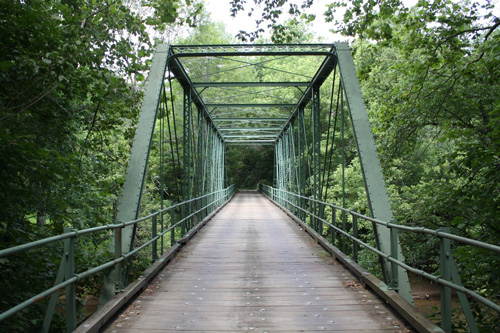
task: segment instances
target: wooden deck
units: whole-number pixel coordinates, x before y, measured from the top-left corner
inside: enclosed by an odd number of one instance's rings
[[[283,212],[258,192],[239,192],[228,205],[215,216],[159,275],[153,284],[140,296],[108,327],[106,332],[165,332],[169,331],[238,332],[299,332],[322,331],[351,332],[410,332],[385,305],[384,301],[359,285],[351,274],[335,261]]]

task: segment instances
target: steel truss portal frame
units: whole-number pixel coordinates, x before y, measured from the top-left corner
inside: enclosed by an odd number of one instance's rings
[[[175,80],[182,90],[183,137],[182,142],[183,200],[217,191],[225,186],[225,158],[227,145],[275,145],[275,188],[321,199],[325,196],[324,171],[327,163],[322,162],[322,106],[320,102],[320,87],[338,69],[339,79],[333,79],[336,91],[341,91],[342,103],[337,103],[336,112],[345,106],[351,122],[372,217],[383,220],[394,220],[374,141],[349,48],[345,42],[332,44],[256,45],[198,45],[192,46],[160,45],[154,56],[129,162],[123,190],[118,205],[117,223],[137,218],[159,106],[168,80]],[[412,302],[411,292],[406,271],[400,268],[398,277],[392,277],[388,261],[381,261],[386,283],[400,293],[407,301]],[[117,267],[106,278],[101,300],[101,305],[125,284],[122,267]],[[374,225],[377,247],[386,254],[391,254],[389,229]],[[120,241],[123,253],[131,252],[135,230],[131,227],[123,230]],[[323,216],[325,208],[315,204],[305,208],[306,200],[297,199],[299,206],[313,212],[317,216]],[[308,68],[297,68],[291,66],[298,57],[310,59]],[[322,224],[313,219],[308,223],[322,234]],[[181,214],[188,217],[197,207],[186,207]],[[191,226],[201,217],[191,217]],[[398,245],[398,258],[403,258]],[[310,112],[310,121],[305,115]],[[268,78],[278,76],[278,80]]]

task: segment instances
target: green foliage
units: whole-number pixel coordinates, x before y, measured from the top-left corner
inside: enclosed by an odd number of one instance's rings
[[[65,225],[80,228],[106,224],[113,220],[141,97],[141,84],[152,45],[144,22],[162,32],[177,24],[198,25],[197,29],[177,43],[182,44],[223,44],[231,42],[222,25],[208,22],[198,1],[154,1],[147,4],[147,14],[139,14],[141,5],[121,2],[75,1],[5,1],[0,4],[0,198],[0,249],[60,233]],[[495,244],[499,243],[500,179],[500,84],[498,75],[500,64],[500,23],[489,2],[421,1],[413,8],[405,8],[399,0],[369,1],[338,2],[329,5],[325,16],[331,21],[336,8],[347,8],[338,30],[346,35],[360,38],[354,44],[359,76],[372,122],[396,218],[402,224],[432,228],[451,225],[454,233]],[[176,138],[167,138],[155,133],[141,210],[148,214],[163,198],[165,206],[181,197],[179,185],[183,166],[169,156],[183,153],[182,144],[169,146],[166,142],[180,143],[182,136],[182,100],[171,101],[167,95],[168,107],[161,116],[166,124],[179,126]],[[2,293],[0,312],[53,285],[62,256],[60,243],[0,261]],[[311,38],[304,27],[316,18],[305,12],[314,1],[304,1],[300,7],[285,0],[256,1],[264,7],[255,32],[240,32],[240,40],[257,41],[266,23],[274,43],[307,42]],[[345,159],[346,197],[342,193],[341,156],[335,155],[325,181],[328,186],[327,201],[341,204],[344,196],[345,206],[367,215],[368,209],[351,127],[347,125],[345,136],[346,155]],[[260,183],[273,184],[274,150],[266,146],[234,146],[227,149],[227,181],[252,190]],[[453,250],[463,282],[498,303],[500,266],[497,257],[485,252],[454,244]],[[438,242],[425,236],[401,233],[401,244],[408,264],[438,273]],[[110,255],[108,234],[81,238],[77,247],[77,272],[107,261]],[[46,304],[42,302],[20,313],[15,321],[2,323],[4,331],[32,331],[39,328]],[[219,73],[220,58],[192,65],[190,75],[230,81],[236,77],[235,71]],[[287,81],[285,72],[265,71],[262,67],[242,66],[237,74],[268,81]],[[483,331],[498,331],[498,318],[474,304]],[[87,294],[98,294],[100,275],[79,283],[79,300],[82,305]],[[377,258],[362,250],[359,262],[380,275]],[[360,238],[374,246],[371,223],[360,221]],[[151,261],[150,250],[146,249],[133,261],[134,267],[145,268]],[[305,73],[315,58],[293,59],[296,73]],[[327,109],[322,109],[322,157],[326,152]],[[142,244],[151,233],[151,226],[143,225],[137,231],[136,245]],[[271,97],[248,90],[254,102],[273,102]],[[287,70],[291,58],[273,61],[274,69]],[[232,0],[234,15],[248,7],[244,1]],[[281,92],[283,100],[295,98],[301,92],[292,89]],[[207,98],[231,98],[231,92],[217,96],[208,89],[203,96]],[[340,150],[340,132],[337,125],[333,149]],[[325,84],[321,105],[328,105],[329,87]],[[295,18],[281,24],[278,19],[286,11]],[[58,317],[53,330],[61,330],[63,320]],[[331,222],[331,210],[324,213]],[[169,108],[172,101],[176,112]],[[174,83],[173,89],[182,89]]]
[[[0,135],[0,249],[62,233],[63,227],[70,226],[78,229],[111,223],[114,217],[117,198],[124,180],[124,173],[142,94],[141,82],[152,47],[145,23],[158,25],[169,22],[196,24],[196,15],[185,17],[184,6],[201,10],[201,5],[194,1],[154,1],[154,11],[141,17],[137,8],[131,9],[135,4],[124,1],[40,1],[2,1],[0,5]],[[53,286],[61,258],[59,244],[9,258],[0,262],[2,293],[0,311],[4,311],[43,290]],[[77,272],[83,271],[109,259],[109,234],[81,238],[77,250]],[[15,320],[2,322],[2,331],[33,331],[40,328],[46,304],[42,302],[25,310]],[[101,276],[96,276],[79,283],[78,291],[80,304],[85,303],[84,295],[98,293]],[[54,331],[62,331],[57,321],[53,326]]]
[[[306,13],[305,10],[311,6],[314,1],[308,0],[303,1],[300,7],[296,4],[292,3],[288,3],[288,0],[254,0],[254,5],[248,10],[248,16],[259,15],[255,21],[257,28],[253,31],[240,30],[236,37],[243,42],[254,42],[260,39],[265,30],[262,26],[264,26],[272,31],[271,39],[273,43],[279,44],[288,43],[295,43],[304,42],[305,28],[304,24],[310,23],[315,20],[315,15]],[[242,0],[231,0],[231,16],[235,17],[240,12],[245,10],[246,1]],[[292,17],[287,22],[281,23],[279,21],[280,15],[287,13]],[[263,11],[257,14],[256,10],[260,9]]]
[[[390,26],[390,34],[375,36],[369,28],[358,34],[373,40],[359,40],[355,45],[356,56],[364,94],[373,124],[396,217],[400,223],[436,229],[442,226],[451,226],[453,233],[494,244],[498,243],[500,236],[497,213],[500,207],[498,144],[498,98],[500,91],[500,82],[495,74],[500,65],[498,54],[499,35],[497,31],[500,21],[492,15],[490,4],[439,2],[429,3],[421,0],[415,7],[398,14],[373,17],[372,26]],[[464,284],[494,300],[499,291],[489,272],[498,275],[496,258],[476,250],[454,243],[455,256]],[[414,266],[439,273],[438,257],[439,243],[426,237],[402,233],[401,242],[407,261]],[[490,331],[499,321],[488,314],[479,323],[483,330]]]
[[[270,146],[229,146],[227,150],[227,168],[228,184],[236,184],[237,188],[242,189],[257,189],[259,184],[273,185],[274,157],[274,147]]]

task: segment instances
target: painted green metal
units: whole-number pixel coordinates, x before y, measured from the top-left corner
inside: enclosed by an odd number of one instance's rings
[[[277,131],[281,130],[281,127],[247,127],[241,128],[223,127],[219,127],[219,131],[221,132],[228,131],[248,131],[252,132],[259,131]]]
[[[240,122],[284,122],[288,120],[288,117],[261,117],[251,118],[233,117],[235,118],[227,117],[214,117],[213,120],[219,122],[235,121]]]
[[[175,218],[175,209],[171,209],[170,212],[170,243],[172,247],[175,243],[175,223],[176,225]]]
[[[307,87],[309,84],[309,82],[255,82],[250,82],[193,82],[193,87],[214,87],[218,88],[223,87]]]
[[[197,182],[196,183],[196,196],[200,196],[205,193],[205,179],[203,169],[203,164],[206,157],[204,153],[205,151],[204,147],[205,143],[204,141],[205,137],[204,132],[206,129],[205,124],[203,120],[202,114],[202,110],[198,110],[198,126],[197,147],[196,156],[197,154],[196,167],[196,171],[195,173]],[[203,211],[197,215],[197,222],[202,220],[204,217]],[[202,207],[204,202],[201,202]]]
[[[65,287],[65,299],[66,321],[66,328],[68,333],[72,332],[76,327],[77,323],[76,312],[76,288],[75,284],[70,284]],[[75,276],[75,238],[69,238],[64,240],[64,276],[66,282]],[[71,228],[66,228],[65,233],[72,231]]]
[[[441,327],[445,332],[450,333],[452,332],[452,322],[451,318],[452,314],[451,309],[451,288],[445,285],[440,285],[440,292],[441,306],[440,310],[441,314]],[[440,238],[440,264],[441,278],[447,281],[451,281],[451,244],[450,240],[445,238]],[[450,233],[450,227],[442,227],[442,231],[446,233]]]
[[[470,333],[480,333],[478,328],[467,297],[463,292],[457,292],[458,297],[469,328]],[[451,277],[453,282],[459,286],[463,287],[458,269],[453,257],[450,252],[451,266]]]
[[[358,219],[357,215],[352,215],[352,231],[353,237],[357,239],[359,238],[358,229]],[[358,249],[359,245],[357,242],[353,241],[352,244],[352,257],[355,262],[358,262]],[[355,209],[354,212],[356,212]]]
[[[292,123],[290,127],[288,132],[289,144],[290,153],[289,154],[289,165],[291,176],[291,181],[292,187],[291,185],[292,192],[298,192],[299,190],[299,178],[297,164],[295,141],[294,132],[294,124]]]
[[[172,47],[174,54],[181,54],[181,56],[189,57],[194,55],[195,57],[202,56],[231,56],[278,55],[322,55],[331,48],[331,44],[248,44],[236,44],[232,45],[223,44],[219,45],[173,45]]]
[[[305,128],[304,109],[305,108],[301,107],[298,112],[297,126],[298,138],[298,155],[299,153],[298,161],[299,165],[298,166],[299,181],[298,182],[298,193],[303,196],[306,194],[306,190],[307,168],[308,164],[307,151],[307,142]],[[300,218],[305,221],[306,216],[304,211],[300,210]],[[300,205],[301,207],[305,207],[305,200],[299,197]]]
[[[297,105],[294,104],[286,103],[230,103],[207,103],[206,102],[205,107],[210,108],[293,108]]]
[[[161,96],[161,92],[167,60],[168,45],[161,45],[157,49],[154,55],[150,72],[144,95],[144,99],[140,114],[128,164],[122,192],[119,199],[116,221],[126,221],[136,219],[139,212],[139,208],[146,171],[155,124],[156,116]],[[127,276],[126,271],[122,271],[121,265],[117,265],[110,273],[105,276],[105,280],[101,291],[99,305],[102,306],[118,292],[116,285],[122,285],[126,284]],[[131,226],[124,229],[122,235],[121,241],[124,255],[132,250],[135,227]]]
[[[213,125],[215,131],[217,131],[217,125],[213,123],[213,119],[203,101],[200,94],[193,86],[192,82],[182,64],[179,60],[174,54],[174,47],[169,48],[167,63],[169,71],[173,74],[175,78],[183,88],[184,90],[188,89],[193,103],[195,104],[198,109],[203,111],[203,115],[206,120]]]
[[[398,245],[398,241],[399,237],[398,236],[397,229],[393,228],[390,228],[390,237],[391,257],[395,259],[395,260],[399,260]],[[398,290],[398,285],[399,267],[395,262],[391,262],[391,271],[392,279],[389,283],[388,285],[391,289]]]
[[[292,112],[289,117],[288,121],[285,125],[283,132],[290,123],[297,117],[300,110],[305,108],[305,107],[310,101],[314,94],[313,94],[312,90],[315,89],[323,84],[335,67],[337,63],[337,57],[335,49],[337,44],[331,45],[329,51],[325,53],[326,56],[313,78],[311,79],[310,84],[304,91],[298,102],[296,108]]]
[[[245,139],[250,138],[261,138],[263,139],[276,138],[276,135],[272,134],[234,134],[226,135],[228,134],[224,135],[223,134],[223,138],[232,138],[230,139],[239,138]]]
[[[337,227],[336,220],[336,209],[335,207],[331,207],[332,211],[332,222],[331,222],[333,227],[331,229],[331,244],[335,246],[336,242],[336,230],[335,228]]]
[[[55,282],[55,286],[73,277],[75,268],[74,255],[74,237],[64,239],[64,250],[57,276]],[[65,287],[66,298],[65,296],[66,323],[67,331],[69,332],[73,331],[76,326],[76,293],[75,286],[71,284]],[[52,320],[56,307],[60,292],[58,291],[50,295],[49,303],[47,307],[46,312],[42,326],[41,332],[45,333],[49,332]],[[74,231],[72,228],[66,227],[64,229],[64,233],[67,234]]]
[[[318,86],[314,86],[311,92],[312,94],[311,102],[312,122],[312,176],[311,174],[312,182],[312,189],[311,196],[315,199],[319,200],[322,198],[321,173],[321,119],[320,96],[320,91]],[[316,218],[312,218],[312,227],[319,233],[322,234],[322,225]],[[312,211],[314,215],[321,216],[320,211],[320,206],[315,202],[313,202]]]
[[[49,303],[47,307],[41,331],[43,333],[49,332],[53,316],[55,312],[56,307],[59,296],[59,292],[50,295]],[[63,282],[65,273],[64,261],[62,259],[55,282],[55,286]]]
[[[155,238],[156,238],[158,234],[157,227],[158,222],[157,215],[154,215],[151,221],[152,225],[152,237]],[[159,257],[158,256],[158,243],[159,242],[155,241],[152,246],[152,261],[157,261]]]
[[[184,87],[183,112],[183,166],[182,191],[183,201],[187,201],[191,199],[191,183],[192,179],[191,160],[191,137],[192,133],[191,122],[192,110],[191,89]],[[190,207],[183,206],[181,213],[181,218],[183,219],[191,214]],[[184,234],[186,229],[186,224],[181,224],[181,233]]]
[[[225,144],[230,145],[272,145],[274,146],[276,141],[274,140],[242,140],[238,141],[234,140],[227,140],[226,139]]]
[[[367,195],[371,213],[374,218],[389,221],[394,220],[389,198],[377,153],[375,143],[360,89],[353,60],[347,43],[337,43],[336,47],[342,83],[346,94],[347,103],[349,110],[364,180]],[[404,299],[413,304],[413,299],[407,273],[403,268],[398,271],[398,292]],[[376,230],[376,237],[379,249],[386,254],[390,254],[390,233],[389,229],[381,225],[377,225]],[[388,262],[384,260],[382,265],[386,283],[392,279],[391,272]],[[400,246],[398,249],[398,257],[403,258]]]

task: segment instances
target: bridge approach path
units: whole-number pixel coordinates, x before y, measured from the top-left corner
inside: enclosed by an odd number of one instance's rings
[[[348,332],[410,332],[392,311],[386,306],[385,302],[357,283],[354,277],[340,264],[334,260],[286,214],[258,192],[247,191],[238,193],[193,239],[180,253],[175,260],[162,271],[145,293],[141,295],[108,327],[106,332],[166,332],[170,331],[217,332],[300,332],[323,331]]]

